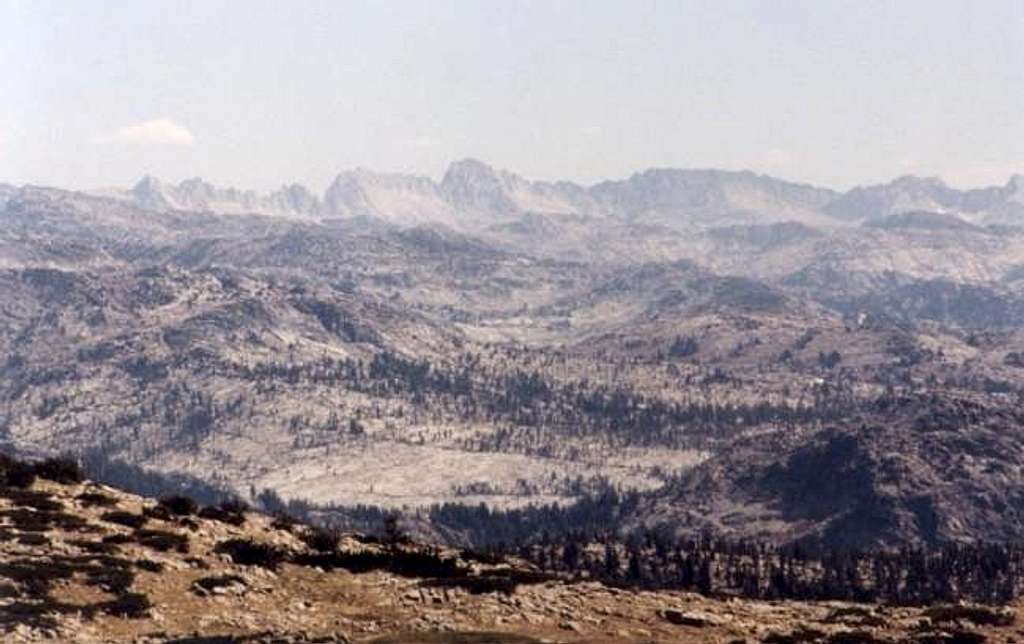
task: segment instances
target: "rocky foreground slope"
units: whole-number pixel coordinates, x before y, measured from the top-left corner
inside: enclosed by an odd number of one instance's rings
[[[497,560],[462,551],[436,549],[397,538],[382,540],[354,534],[338,535],[227,505],[199,508],[182,497],[153,501],[84,480],[71,464],[55,460],[30,467],[5,458],[0,464],[5,485],[0,488],[0,623],[3,641],[126,642],[689,642],[1015,642],[1024,632],[1015,622],[1015,607],[952,606],[894,607],[840,603],[776,602],[704,597],[690,593],[634,591],[546,574],[514,558]]]

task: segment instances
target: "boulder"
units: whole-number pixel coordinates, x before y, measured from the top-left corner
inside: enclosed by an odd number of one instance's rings
[[[713,614],[701,611],[684,611],[676,609],[663,609],[658,612],[661,617],[672,624],[701,628],[719,626],[725,621],[721,618]]]

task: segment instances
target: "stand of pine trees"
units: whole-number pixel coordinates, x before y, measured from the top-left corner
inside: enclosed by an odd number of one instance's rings
[[[976,543],[952,543],[936,547],[917,547],[871,551],[808,549],[795,545],[780,548],[769,544],[716,538],[672,539],[651,532],[623,540],[606,536],[589,537],[574,532],[556,540],[541,538],[537,542],[517,547],[517,554],[545,570],[598,580],[609,584],[654,589],[680,589],[710,595],[727,595],[766,599],[839,600],[901,604],[927,604],[964,600],[1001,605],[1018,597],[1024,589],[1024,546],[1016,544]]]

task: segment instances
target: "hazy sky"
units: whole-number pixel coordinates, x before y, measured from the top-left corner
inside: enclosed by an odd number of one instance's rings
[[[199,175],[218,183],[266,189],[294,180],[322,190],[338,171],[356,166],[441,176],[450,160],[470,156],[537,178],[567,178],[584,182],[621,177],[651,166],[744,168],[840,188],[910,173],[940,176],[955,185],[1003,183],[1011,172],[1024,173],[1024,1],[964,1],[771,0],[516,2],[508,0],[387,2],[172,2],[0,0],[0,181],[83,187],[130,184],[145,172],[173,180]]]

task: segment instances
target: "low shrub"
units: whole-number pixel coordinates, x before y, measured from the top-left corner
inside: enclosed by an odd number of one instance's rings
[[[232,539],[217,544],[214,551],[218,553],[228,554],[234,563],[247,566],[257,566],[276,570],[287,557],[287,553],[274,545],[257,542],[251,539]]]
[[[147,559],[140,559],[135,561],[135,565],[138,569],[154,573],[160,573],[164,571],[166,567],[162,563]]]
[[[48,493],[34,490],[20,489],[10,489],[1,494],[11,501],[12,505],[18,507],[30,507],[43,512],[56,512],[64,509],[64,505],[60,502],[56,500]]]
[[[197,515],[201,518],[217,521],[231,525],[240,526],[244,524],[246,520],[244,513],[246,509],[245,505],[240,503],[225,502],[217,505],[203,507]]]
[[[559,579],[556,574],[509,569],[476,575],[465,574],[446,578],[432,579],[425,582],[427,585],[439,587],[456,587],[464,589],[473,594],[483,594],[493,592],[512,594],[518,586],[540,584]]]
[[[434,578],[448,578],[466,576],[467,570],[459,566],[457,560],[450,558],[444,558],[432,552],[411,552],[399,550],[380,551],[303,553],[293,557],[293,562],[300,565],[319,567],[328,570],[339,568],[355,573],[362,573],[377,570],[386,570],[405,577]]]
[[[17,508],[5,511],[1,514],[15,527],[22,532],[45,532],[49,530],[53,527],[53,521],[50,513],[46,512],[39,512],[24,508]]]
[[[76,572],[76,568],[59,559],[52,561],[26,558],[17,559],[0,564],[0,577],[4,578],[17,584],[24,593],[33,597],[47,596],[54,581],[60,580],[71,579]]]
[[[73,484],[82,482],[85,478],[84,473],[77,461],[69,457],[56,457],[43,460],[34,464],[33,469],[37,477],[63,484]]]
[[[515,580],[510,577],[498,576],[467,576],[435,581],[431,585],[443,587],[456,587],[464,589],[473,594],[484,594],[494,592],[505,594],[513,594],[518,585]]]
[[[157,505],[150,507],[144,508],[142,514],[148,518],[166,521],[172,521],[175,515],[166,507],[162,505]]]
[[[35,532],[30,532],[17,535],[16,540],[20,544],[32,546],[47,546],[51,544],[50,538],[43,534]]]
[[[330,552],[336,550],[341,540],[341,532],[335,529],[316,526],[311,526],[302,535],[302,541],[312,550],[319,552]]]
[[[152,606],[152,604],[146,595],[139,593],[125,593],[112,600],[100,603],[94,607],[98,611],[113,616],[125,618],[143,618],[147,616]]]
[[[96,532],[96,526],[91,525],[78,516],[62,512],[45,511],[26,508],[16,508],[0,512],[0,516],[4,517],[15,527],[24,532],[45,532],[54,528],[59,528],[66,531],[89,532]]]
[[[69,543],[89,553],[111,555],[118,553],[118,544],[105,541],[73,540]]]
[[[120,525],[136,529],[140,528],[148,522],[148,518],[146,516],[125,511],[110,511],[101,515],[100,519],[106,522]]]
[[[297,526],[301,524],[299,520],[287,514],[276,514],[271,524],[271,527],[276,530],[280,530],[290,532]]]
[[[507,556],[501,553],[495,552],[480,551],[468,549],[462,551],[461,556],[463,560],[481,563],[487,565],[495,565],[502,564],[507,562]]]
[[[243,500],[237,498],[233,498],[221,502],[216,506],[227,512],[242,514],[251,511],[251,507]]]
[[[195,515],[199,507],[196,501],[187,496],[181,495],[174,495],[172,496],[164,497],[159,500],[159,506],[167,509],[172,515],[183,516],[188,516]]]
[[[89,492],[83,492],[75,497],[84,507],[115,507],[119,502],[113,497],[101,493]]]
[[[134,581],[135,576],[130,563],[126,560],[100,556],[99,560],[89,561],[85,560],[80,562],[80,567],[86,572],[88,585],[100,587],[107,592],[117,594],[127,592]]]
[[[133,535],[134,540],[141,545],[156,550],[165,552],[173,550],[182,553],[187,553],[189,549],[189,538],[185,535],[161,530],[143,529],[138,529]]]
[[[457,560],[453,558],[445,558],[433,552],[405,551],[400,551],[389,553],[391,559],[389,570],[397,574],[410,577],[426,577],[443,578],[464,575],[465,571],[458,564]]]
[[[5,487],[20,488],[24,489],[29,487],[34,483],[36,476],[34,468],[30,465],[5,454],[0,454],[0,484]]]

